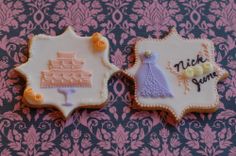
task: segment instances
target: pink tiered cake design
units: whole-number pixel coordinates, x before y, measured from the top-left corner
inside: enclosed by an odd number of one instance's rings
[[[68,53],[58,52],[57,54],[57,58],[54,60],[49,60],[49,70],[42,71],[41,74],[41,85],[39,85],[43,88],[60,87],[91,87],[91,82],[92,74],[88,71],[82,69],[84,62],[83,60],[77,60],[75,57],[75,53]]]

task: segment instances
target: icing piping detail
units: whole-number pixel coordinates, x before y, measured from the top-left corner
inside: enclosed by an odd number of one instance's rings
[[[191,67],[189,67],[183,71],[184,76],[187,78],[193,78],[194,76],[194,69]]]
[[[107,47],[107,45],[103,38],[103,36],[99,33],[98,32],[94,33],[91,37],[92,45],[93,45],[93,49],[97,52],[103,52]]]
[[[197,90],[200,91],[200,84],[202,84],[211,78],[212,78],[216,77],[216,73],[211,73],[214,71],[214,67],[213,64],[208,60],[210,60],[212,56],[208,54],[208,48],[207,44],[201,44],[203,50],[200,51],[199,50],[196,61],[195,59],[189,60],[191,59],[187,59],[187,63],[185,67],[183,60],[173,66],[177,69],[176,70],[171,66],[171,62],[169,60],[167,67],[168,70],[177,77],[179,86],[183,85],[184,87],[184,94],[187,94],[190,90],[190,83],[191,81],[188,79],[192,79],[192,82],[193,84],[197,85]],[[199,77],[204,75],[206,74],[210,74],[205,76],[207,77],[203,77],[204,81],[203,80],[199,80],[199,82],[193,77]],[[179,71],[182,69],[182,72]]]
[[[165,78],[162,72],[156,64],[156,55],[155,55],[150,52],[145,52],[144,56],[142,59],[142,64],[139,69],[136,75],[138,86],[138,94],[139,96],[148,97],[172,97],[172,94],[171,94],[169,89]]]
[[[196,65],[195,67],[189,67],[183,71],[184,76],[188,78],[190,78],[202,76],[205,74],[208,74],[214,71],[214,66],[209,61],[207,62],[206,62],[200,65]]]
[[[73,105],[71,101],[70,103],[70,96],[71,98],[70,94],[71,95],[77,91],[73,88],[58,88],[57,91],[62,94],[64,95],[65,99],[65,104],[62,105],[65,106],[72,106]]]
[[[193,66],[194,74],[195,77],[198,77],[203,75],[203,69],[201,65],[195,65],[197,66]]]
[[[214,57],[208,53],[208,45],[204,43],[201,44],[201,45],[203,49],[203,50],[198,53],[202,56],[204,56],[210,60],[210,58]]]
[[[49,63],[49,70],[42,71],[41,74],[41,85],[40,83],[41,88],[58,87],[91,87],[92,85],[91,80],[92,76],[91,72],[82,69],[82,67],[84,63],[85,62],[81,60],[77,60],[75,57],[75,53],[68,53],[58,52],[57,54],[57,58],[54,60],[50,60]]]
[[[22,74],[26,79],[28,83],[27,82],[27,87],[38,88],[37,90],[40,89],[40,83],[41,71],[42,71],[48,67],[47,63],[42,70],[37,73],[32,72],[31,68],[29,72],[28,67],[32,66],[32,63],[35,58],[34,51],[35,43],[39,41],[43,41],[43,43],[45,38],[48,42],[55,41],[57,41],[60,37],[64,42],[68,37],[69,39],[73,38],[77,43],[77,45],[81,41],[82,41],[86,42],[86,46],[87,44],[89,45],[85,47],[81,47],[83,50],[83,48],[89,50],[85,53],[91,53],[88,51],[92,50],[91,52],[95,52],[92,48],[93,48],[91,42],[90,37],[83,37],[79,36],[74,32],[72,27],[70,26],[61,34],[56,36],[42,35],[43,34],[36,35],[31,39],[29,41],[29,56],[29,60],[23,64],[15,68],[15,70]],[[101,106],[103,106],[108,97],[108,88],[107,90],[108,85],[107,83],[109,79],[113,74],[119,70],[115,65],[111,64],[108,57],[109,53],[109,52],[108,48],[106,48],[103,53],[102,53],[98,55],[101,61],[101,66],[103,67],[104,65],[104,71],[100,71],[103,73],[104,72],[108,74],[108,77],[103,77],[105,78],[101,81],[104,82],[104,87],[100,87],[99,91],[104,92],[104,97],[99,98],[93,98],[89,97],[77,99],[73,97],[76,95],[74,93],[71,100],[76,101],[72,103],[76,105],[65,109],[64,108],[66,107],[61,107],[62,102],[61,104],[59,101],[54,101],[50,98],[55,96],[49,95],[47,99],[45,94],[42,93],[47,90],[49,89],[43,89],[42,92],[40,91],[44,97],[44,102],[41,104],[44,104],[57,105],[65,117],[67,117],[69,112],[76,108],[82,107],[86,107],[87,108],[91,107],[96,108],[94,107],[101,108]],[[33,75],[39,77],[36,79],[39,79],[39,83],[34,86],[33,83],[30,78]],[[107,45],[107,47],[109,47],[109,43],[105,37],[103,37]],[[94,87],[94,82],[92,78],[92,87]],[[56,94],[60,95],[58,94],[61,94],[56,91],[57,92],[52,92]],[[91,70],[92,74],[93,77],[94,75],[93,70]],[[86,64],[89,63],[86,60]],[[63,98],[63,95],[61,95],[61,98]],[[75,88],[76,90],[77,92],[77,88]],[[83,56],[86,57],[87,59],[87,56]],[[71,48],[74,49],[74,47]],[[88,70],[90,69],[89,67]]]
[[[203,71],[205,74],[210,73],[214,71],[214,67],[212,63],[208,62],[206,62],[202,64]]]
[[[31,87],[27,87],[24,91],[23,96],[27,102],[28,102],[32,104],[42,104],[44,100],[43,96],[41,94],[34,92],[32,88]]]
[[[183,70],[187,69],[189,67],[193,66],[197,66],[199,64],[203,63],[207,61],[207,59],[203,59],[205,58],[199,54],[198,54],[196,58],[197,59],[187,59],[185,62],[182,60],[175,64],[174,66],[176,69],[178,73],[181,69]]]
[[[161,104],[157,106],[155,104],[151,105],[149,105],[139,102],[138,98],[136,93],[135,92],[134,96],[137,103],[133,105],[138,108],[151,109],[160,109],[168,111],[174,116],[177,122],[179,122],[184,115],[184,114],[195,111],[203,112],[210,111],[214,111],[218,105],[219,101],[219,96],[220,95],[216,94],[216,101],[210,105],[206,106],[196,106],[193,104],[190,105],[184,108],[178,116],[175,111],[172,107],[171,107],[165,104]],[[173,28],[169,31],[171,32],[165,38],[160,40],[158,39],[150,39],[152,38],[146,39],[142,39],[137,42],[135,46],[135,57],[137,61],[138,59],[137,51],[139,49],[137,48],[142,41],[146,40],[158,42],[169,39],[172,36],[176,36],[182,40],[184,41],[188,41],[189,39],[182,38],[177,32],[175,28]],[[217,91],[216,85],[219,80],[221,80],[225,79],[229,75],[227,71],[224,69],[223,69],[216,64],[214,62],[214,67],[216,71],[219,75],[217,80],[216,78],[214,82],[215,84],[213,89],[216,93]],[[133,75],[133,74],[127,72],[127,70],[125,71],[123,71],[128,77],[134,81],[135,91],[137,88],[137,84]],[[211,56],[213,55],[214,48],[213,44],[210,44],[209,47],[209,56],[211,57],[210,60],[213,60]],[[192,39],[190,40],[197,41],[202,41],[209,42],[209,40],[205,39]],[[136,61],[133,66],[133,68],[136,68],[138,64],[138,62]],[[169,68],[171,63],[169,60],[167,67],[168,70]],[[170,67],[170,72],[171,70],[172,69],[175,73],[175,70],[171,68]]]
[[[101,34],[97,32],[96,32],[92,34],[91,39],[93,43],[95,43],[99,40],[101,40],[102,36],[103,38],[102,34]]]
[[[201,84],[203,84],[210,80],[211,79],[215,79],[213,78],[217,77],[217,73],[215,72],[211,73],[207,74],[209,75],[204,76],[198,80],[194,78],[193,80],[192,78],[192,82],[197,86],[197,91],[200,92],[201,90]]]
[[[174,69],[171,65],[170,61],[169,60],[167,67],[168,70],[177,77],[178,84],[179,86],[183,85],[184,89],[184,94],[187,94],[190,90],[190,86],[188,77],[187,77],[182,73],[180,73],[175,70]]]

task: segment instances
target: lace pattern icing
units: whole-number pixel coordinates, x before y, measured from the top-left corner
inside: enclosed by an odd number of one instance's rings
[[[42,71],[41,74],[41,82],[40,86],[43,88],[54,87],[91,87],[91,80],[92,76],[91,72],[82,69],[82,67],[84,63],[85,62],[81,60],[77,60],[75,57],[75,53],[66,53],[58,52],[57,54],[57,58],[54,60],[50,60],[49,63],[49,70]]]
[[[144,97],[151,97],[155,98],[160,97],[171,97],[173,96],[170,91],[168,87],[168,85],[164,76],[162,72],[156,64],[155,65],[156,59],[156,55],[153,54],[148,57],[145,56],[141,58],[142,62],[142,63],[136,75],[138,88],[138,95]]]

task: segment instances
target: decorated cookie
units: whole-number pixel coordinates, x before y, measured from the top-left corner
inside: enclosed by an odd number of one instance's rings
[[[35,106],[40,106],[51,105],[55,106],[63,112],[64,116],[67,116],[74,108],[81,107],[89,107],[93,108],[102,106],[108,97],[108,92],[107,83],[112,74],[118,70],[117,68],[109,62],[108,54],[109,44],[108,40],[99,33],[95,33],[90,37],[83,37],[77,36],[70,26],[64,33],[58,36],[37,35],[31,39],[29,49],[30,56],[27,62],[16,68],[21,73],[26,77],[27,83],[23,96],[23,97],[28,104]]]
[[[133,67],[125,71],[124,72],[135,81],[135,93],[136,107],[150,110],[157,109],[166,110],[170,112],[175,116],[176,120],[180,120],[185,113],[194,111],[198,112],[203,111],[213,111],[216,109],[219,102],[219,96],[217,92],[217,82],[227,76],[227,72],[219,67],[215,62],[213,54],[214,52],[214,46],[211,41],[204,39],[184,39],[179,35],[175,29],[172,29],[169,35],[163,39],[143,39],[138,41],[135,46],[136,61]]]

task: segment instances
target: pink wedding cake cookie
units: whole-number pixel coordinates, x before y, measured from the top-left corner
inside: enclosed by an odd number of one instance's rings
[[[102,107],[108,98],[108,90],[107,86],[108,80],[114,73],[118,71],[118,68],[110,63],[108,55],[109,44],[108,40],[99,33],[95,33],[90,37],[81,37],[76,34],[70,26],[64,33],[58,36],[36,35],[30,41],[29,50],[30,56],[27,62],[16,68],[16,70],[26,77],[27,83],[24,93],[23,98],[29,105],[38,107],[50,105],[57,107],[63,114],[66,118],[75,108],[81,107],[96,108]]]

